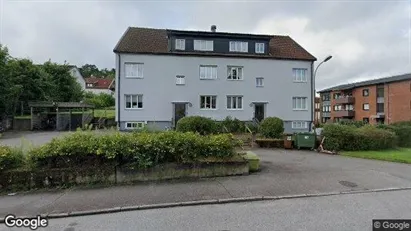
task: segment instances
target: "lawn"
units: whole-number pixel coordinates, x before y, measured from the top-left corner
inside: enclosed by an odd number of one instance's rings
[[[407,163],[411,164],[411,148],[401,148],[399,149],[392,150],[374,151],[362,151],[342,152],[342,156],[358,157],[356,158],[373,159],[387,161],[394,162]]]

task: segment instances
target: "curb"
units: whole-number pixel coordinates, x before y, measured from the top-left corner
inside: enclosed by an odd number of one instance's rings
[[[394,188],[374,189],[358,190],[339,192],[320,193],[306,194],[301,194],[278,196],[260,196],[246,197],[232,198],[220,199],[202,200],[181,202],[169,203],[153,204],[145,205],[129,206],[117,207],[101,209],[82,211],[75,211],[63,213],[41,214],[41,217],[51,219],[72,217],[79,216],[94,215],[110,213],[130,211],[143,210],[154,209],[167,208],[188,206],[205,205],[219,204],[236,203],[257,201],[274,200],[280,200],[301,198],[318,197],[322,197],[339,195],[362,194],[380,192],[398,191],[411,190],[411,187],[403,187],[401,188]],[[34,218],[36,217],[30,216],[19,216],[19,218]],[[0,224],[4,222],[4,218],[0,218]]]

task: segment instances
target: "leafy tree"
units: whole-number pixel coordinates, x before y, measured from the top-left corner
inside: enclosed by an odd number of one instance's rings
[[[70,101],[77,102],[81,101],[83,97],[83,93],[82,89],[80,85],[73,76],[69,72],[70,69],[68,65],[60,65],[49,61],[43,64],[42,68],[47,74],[47,81],[50,87],[48,97],[48,101],[55,101],[66,102]]]
[[[96,94],[95,94],[91,92],[86,92],[84,95],[84,101],[87,103],[95,105],[96,108],[105,108],[110,107],[115,105],[115,98],[109,94],[104,93]]]
[[[115,70],[114,68],[110,69],[105,68],[100,70],[101,69],[98,69],[96,65],[92,64],[86,64],[79,68],[82,75],[87,78],[92,76],[100,78],[109,78],[113,79],[115,75]]]

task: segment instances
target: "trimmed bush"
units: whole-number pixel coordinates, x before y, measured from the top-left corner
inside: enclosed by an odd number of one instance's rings
[[[227,116],[221,123],[222,126],[226,128],[228,132],[233,133],[237,133],[244,132],[245,130],[245,122],[238,120],[240,119],[234,118],[235,119],[231,118],[233,117]]]
[[[396,147],[397,141],[397,136],[393,132],[383,129],[378,128],[374,126],[369,125],[358,128],[354,126],[350,126],[338,124],[326,124],[322,134],[325,138],[324,145],[325,150],[335,151],[339,151],[343,150],[348,151],[373,150],[387,149]]]
[[[22,150],[16,148],[12,148],[7,146],[0,146],[0,172],[4,170],[12,169],[20,167],[24,164],[24,156]]]
[[[367,122],[361,121],[340,121],[339,124],[344,125],[349,125],[357,127],[357,128],[362,127],[368,124]]]
[[[180,163],[197,161],[200,158],[210,157],[225,158],[231,157],[235,152],[235,148],[241,145],[241,142],[233,138],[231,134],[212,135],[205,137],[191,132],[185,133],[170,131],[168,132],[148,133],[144,132],[138,133],[121,133],[117,132],[108,134],[98,134],[90,132],[77,132],[62,138],[54,139],[49,143],[33,149],[29,153],[29,157],[37,167],[58,168],[64,167],[89,166],[97,166],[110,163],[119,164],[132,164],[139,168],[147,168],[158,164],[170,162],[176,162]]]
[[[267,117],[261,122],[260,127],[260,131],[263,136],[267,138],[281,138],[282,135],[284,131],[284,126],[283,122],[280,118],[274,117]]]
[[[260,148],[284,148],[284,140],[282,139],[256,139],[255,141]]]
[[[177,122],[176,130],[182,132],[193,132],[198,133],[202,135],[206,135],[216,133],[218,132],[217,129],[218,128],[215,121],[209,118],[198,116],[189,116],[181,119]]]
[[[377,125],[378,128],[380,128],[392,131],[393,132],[398,136],[398,146],[403,147],[411,147],[411,125],[407,125],[407,122],[401,122],[391,125]]]

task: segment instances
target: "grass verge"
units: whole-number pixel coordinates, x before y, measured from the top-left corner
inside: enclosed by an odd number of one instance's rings
[[[392,150],[370,151],[360,151],[342,152],[341,155],[345,156],[361,158],[368,159],[372,159],[386,161],[394,162],[405,163],[411,164],[411,148],[401,148],[399,149]]]

